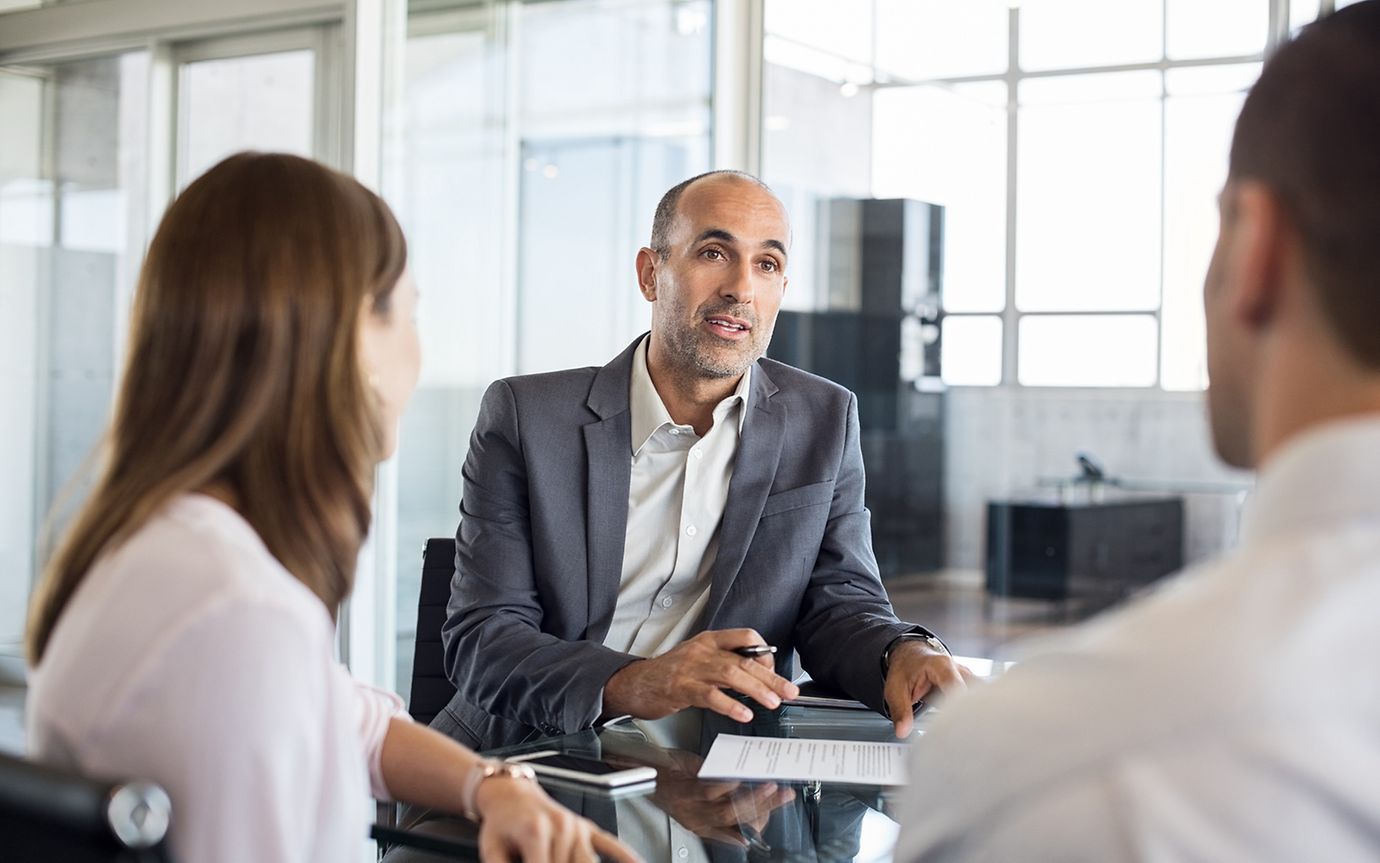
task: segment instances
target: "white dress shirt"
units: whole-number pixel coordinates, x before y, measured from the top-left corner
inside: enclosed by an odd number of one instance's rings
[[[708,597],[710,570],[717,554],[719,534],[746,409],[752,369],[743,375],[734,393],[714,407],[712,428],[701,439],[691,426],[673,422],[652,381],[646,365],[648,338],[643,339],[633,358],[630,386],[631,468],[628,517],[621,580],[612,622],[603,644],[609,648],[643,657],[656,656],[684,641],[699,622]]]
[[[154,780],[172,798],[171,845],[176,859],[204,863],[358,860],[370,825],[368,793],[387,799],[379,757],[390,719],[407,717],[397,696],[356,683],[334,657],[334,625],[323,603],[282,567],[239,513],[209,496],[189,494],[172,502],[122,545],[98,559],[66,608],[32,677],[27,705],[30,753],[39,760],[103,777]]]
[[[1375,861],[1380,851],[1380,621],[1380,418],[1332,423],[1291,441],[1266,464],[1247,510],[1240,549],[1224,559],[1188,570],[1137,603],[1030,647],[1027,659],[994,684],[976,689],[941,711],[914,749],[896,861],[1250,861]]]

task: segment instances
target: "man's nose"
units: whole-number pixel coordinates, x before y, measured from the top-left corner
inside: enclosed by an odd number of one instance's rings
[[[744,261],[732,269],[720,286],[719,295],[738,304],[747,304],[752,302],[754,295],[753,272],[751,261]]]

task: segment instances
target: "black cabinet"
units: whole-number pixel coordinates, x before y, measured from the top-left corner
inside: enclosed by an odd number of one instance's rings
[[[987,513],[986,588],[993,595],[1051,599],[1064,599],[1076,596],[1103,596],[1113,600],[1183,567],[1184,507],[1182,497],[1079,504],[988,502]]]

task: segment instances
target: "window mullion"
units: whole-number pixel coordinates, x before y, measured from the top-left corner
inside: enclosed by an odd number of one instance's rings
[[[1019,62],[1019,6],[1013,6],[1008,13],[1008,66],[1006,75],[1007,102],[1006,239],[1005,302],[1003,313],[1003,345],[1002,384],[1015,386],[1018,382],[1019,316],[1016,306],[1016,218],[1017,214],[1018,126],[1019,109],[1018,88],[1020,75]]]

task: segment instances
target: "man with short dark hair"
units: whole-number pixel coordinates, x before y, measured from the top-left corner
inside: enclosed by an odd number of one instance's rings
[[[1261,470],[1243,522],[1240,548],[1224,559],[1191,570],[1129,607],[1043,643],[1001,680],[950,705],[916,745],[897,861],[1372,861],[1380,859],[1380,686],[1371,664],[1380,648],[1380,289],[1380,0],[1367,0],[1311,25],[1269,59],[1239,115],[1221,207],[1220,234],[1205,282],[1211,422],[1216,448],[1227,463]]]
[[[671,188],[657,208],[650,245],[636,255],[639,290],[652,307],[652,329],[606,366],[503,379],[487,391],[465,464],[455,578],[443,635],[446,669],[458,693],[433,724],[480,750],[543,733],[573,732],[620,714],[651,720],[697,706],[746,722],[753,714],[732,691],[770,709],[797,694],[790,662],[794,651],[812,676],[890,715],[900,736],[910,733],[913,704],[932,690],[962,689],[965,675],[932,632],[897,620],[881,585],[871,547],[855,396],[836,384],[764,358],[787,282],[790,231],[784,207],[763,183],[746,173],[719,170]]]

